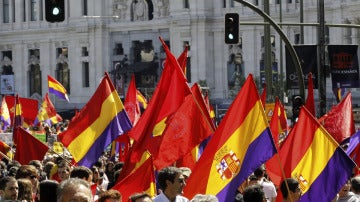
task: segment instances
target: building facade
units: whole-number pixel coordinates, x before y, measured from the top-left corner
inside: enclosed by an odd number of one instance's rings
[[[264,53],[264,26],[256,25],[241,25],[241,21],[252,22],[264,22],[262,18],[252,10],[233,0],[114,0],[65,0],[65,21],[57,23],[50,23],[45,20],[45,0],[0,0],[0,69],[1,73],[0,94],[18,94],[23,97],[32,97],[40,101],[47,91],[47,75],[51,75],[64,85],[69,92],[70,104],[51,96],[58,110],[81,108],[93,94],[105,72],[109,72],[120,95],[125,96],[131,74],[135,74],[137,87],[147,96],[151,96],[160,76],[165,55],[159,37],[163,38],[175,56],[179,56],[186,45],[190,48],[186,75],[191,85],[197,82],[210,91],[210,98],[217,103],[229,103],[238,90],[239,85],[248,74],[253,74],[259,84],[262,80]],[[359,24],[360,20],[357,12],[360,8],[360,2],[352,0],[325,0],[325,23]],[[300,7],[300,0],[270,0],[270,15],[276,21],[299,23]],[[240,16],[240,43],[236,45],[228,45],[224,43],[224,15],[229,12],[237,12]],[[357,28],[328,28],[328,44],[358,44],[360,35]],[[280,79],[281,72],[285,74],[285,51],[278,34],[271,28],[273,73]],[[304,22],[317,22],[317,0],[307,0],[303,2]],[[293,44],[299,44],[301,40],[301,26],[282,26],[283,30]],[[304,44],[317,44],[317,26],[304,26]],[[249,0],[261,9],[265,0]],[[327,90],[327,97],[330,99],[334,97],[331,90]],[[297,92],[286,90],[285,97]],[[326,82],[327,89],[331,88],[331,82]]]

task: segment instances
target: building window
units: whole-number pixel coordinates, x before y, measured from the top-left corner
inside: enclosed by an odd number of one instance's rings
[[[190,8],[189,1],[190,0],[184,0],[184,8],[188,8],[186,9]]]
[[[298,33],[294,35],[294,43],[296,44],[300,44],[300,40],[301,36],[300,38],[301,35]]]
[[[223,8],[226,8],[226,1],[228,0],[223,0]]]
[[[26,22],[26,0],[23,0],[23,22]]]
[[[82,66],[83,78],[83,87],[89,87],[89,82],[90,84],[89,77],[89,62],[82,62]]]
[[[288,3],[292,3],[292,0],[288,0]]]
[[[39,20],[41,20],[42,22],[43,18],[43,8],[44,10],[43,5],[43,1],[40,0],[39,3]]]
[[[254,0],[254,5],[258,6],[259,5],[259,1],[258,0]]]
[[[88,52],[87,47],[82,47],[82,56],[84,57],[88,56]]]
[[[12,9],[12,18],[14,23],[15,21],[16,18],[15,17],[15,5],[14,7],[15,3],[15,0],[12,0],[12,6],[13,4]]]
[[[1,60],[3,65],[2,67],[2,71],[1,74],[4,75],[10,75],[14,74],[12,67],[12,51],[4,51],[2,52],[2,56]]]
[[[3,0],[3,23],[9,23],[10,12],[9,11],[10,7],[9,0]]]
[[[123,48],[122,43],[116,43],[115,46],[113,54],[116,55],[123,55],[124,53],[124,52]]]
[[[31,0],[30,11],[30,15],[31,21],[36,21],[37,19],[37,7],[36,7],[37,5],[36,0]]]
[[[88,7],[87,0],[83,0],[83,14],[82,12],[83,16],[87,16],[88,14]]]
[[[57,59],[56,75],[56,79],[62,84],[69,94],[70,92],[70,70],[68,66],[68,48],[64,47],[62,48],[58,48],[57,51],[58,58]]]
[[[41,82],[41,74],[40,65],[38,64],[34,65],[32,64],[30,65],[29,76],[29,84],[30,82],[29,88],[30,92],[30,96],[34,94],[35,93],[39,93],[37,94],[42,95]]]
[[[233,8],[234,6],[234,0],[230,0],[230,7]]]

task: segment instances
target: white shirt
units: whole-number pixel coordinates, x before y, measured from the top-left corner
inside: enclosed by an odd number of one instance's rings
[[[172,202],[162,193],[158,195],[152,200],[155,202]],[[176,198],[174,202],[188,202],[190,201],[186,198],[182,196],[178,195],[177,197],[176,195]]]

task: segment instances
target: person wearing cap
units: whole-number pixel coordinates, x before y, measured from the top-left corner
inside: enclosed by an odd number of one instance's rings
[[[254,174],[257,179],[257,184],[258,184],[263,187],[263,188],[267,202],[274,202],[276,201],[277,193],[276,189],[273,183],[265,178],[265,168],[262,166],[261,166],[254,171]]]

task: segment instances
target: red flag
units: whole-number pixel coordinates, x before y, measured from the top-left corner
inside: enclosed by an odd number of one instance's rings
[[[140,117],[140,109],[139,104],[137,100],[137,91],[136,87],[135,78],[134,74],[132,74],[130,82],[127,93],[125,98],[124,105],[125,109],[132,124],[133,124],[134,127],[138,121]]]
[[[264,82],[263,87],[263,91],[261,95],[261,101],[264,108],[265,108],[266,100],[266,85]]]
[[[312,75],[311,71],[308,75],[308,93],[306,101],[305,106],[314,117],[316,117],[315,106],[314,95],[314,91]]]
[[[180,56],[179,56],[177,60],[185,76],[186,74],[186,70],[188,55],[188,46],[186,45],[183,51]]]
[[[2,141],[0,141],[0,152],[1,152],[6,155],[11,149],[11,147],[4,142]]]
[[[125,202],[132,194],[136,193],[140,193],[144,192],[148,194],[152,197],[156,196],[155,179],[153,165],[152,158],[150,157],[139,167],[128,176],[114,186],[112,189],[117,190],[121,193],[122,197]]]
[[[38,113],[38,101],[34,99],[19,97],[19,102],[17,103],[21,103],[22,106],[26,106],[27,107],[22,107],[22,114],[24,123],[30,126],[32,125]],[[15,112],[15,96],[5,96],[5,100],[8,106],[11,119],[12,120],[14,120]],[[12,125],[14,124],[12,121]]]
[[[138,161],[144,151],[148,150],[153,156],[157,155],[158,150],[162,138],[162,134],[165,129],[167,118],[177,110],[183,102],[186,95],[190,94],[191,92],[183,73],[176,59],[161,38],[160,38],[167,56],[165,62],[163,71],[159,82],[147,108],[139,120],[136,126],[130,130],[129,134],[135,141],[132,152],[132,161]]]
[[[164,132],[161,144],[159,148],[159,152],[154,161],[154,164],[158,170],[170,165],[175,162],[180,158],[184,156],[192,150],[196,146],[209,136],[214,133],[209,115],[205,115],[204,111],[201,110],[196,102],[195,98],[191,94],[186,97],[184,102],[171,118],[167,119],[167,126]]]
[[[17,142],[16,147],[15,160],[19,161],[22,165],[28,164],[30,160],[43,160],[44,155],[45,155],[48,150],[48,146],[43,143],[30,134],[22,128],[20,127],[19,127],[15,129],[15,136],[17,136]]]
[[[319,119],[319,121],[325,128],[333,137],[339,144],[345,139],[349,137],[353,134],[355,133],[355,127],[353,114],[352,109],[352,105],[351,92],[349,92],[344,99],[342,99],[340,103],[335,106],[326,114]]]

